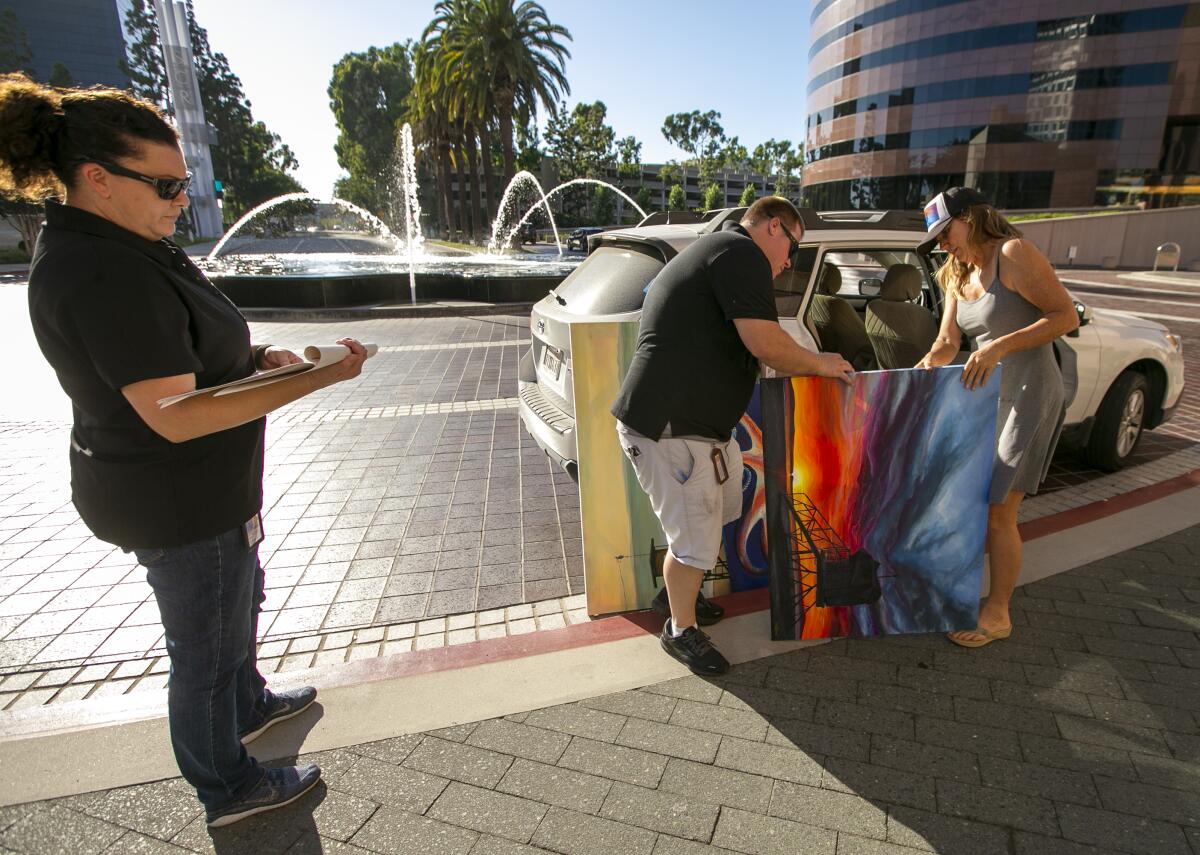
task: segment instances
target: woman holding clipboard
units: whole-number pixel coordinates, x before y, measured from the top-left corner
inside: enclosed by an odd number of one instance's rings
[[[62,90],[42,86],[20,75],[0,76],[0,193],[26,199],[46,199],[46,222],[34,252],[29,281],[29,308],[36,339],[72,402],[71,471],[73,503],[94,535],[134,553],[145,568],[161,614],[170,661],[169,714],[171,742],[180,770],[204,804],[209,826],[224,825],[291,802],[315,785],[321,774],[316,766],[265,769],[242,746],[271,725],[299,713],[316,698],[312,687],[274,695],[256,668],[256,629],[265,583],[256,552],[262,537],[261,517],[265,414],[323,387],[358,376],[367,352],[353,338],[339,341],[350,353],[337,363],[230,396],[197,395],[165,408],[157,401],[299,361],[295,353],[267,346],[252,346],[244,317],[169,238],[187,201],[190,178],[175,130],[154,106],[116,89]]]

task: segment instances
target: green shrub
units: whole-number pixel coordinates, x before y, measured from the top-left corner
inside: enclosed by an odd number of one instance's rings
[[[712,210],[724,207],[725,199],[725,193],[720,185],[714,183],[708,185],[705,189],[702,198],[702,208],[705,210]]]
[[[686,197],[683,188],[679,185],[673,185],[670,190],[668,196],[668,211],[681,211],[686,210]]]

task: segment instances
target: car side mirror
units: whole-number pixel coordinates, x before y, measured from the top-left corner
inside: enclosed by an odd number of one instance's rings
[[[1074,305],[1079,321],[1079,328],[1088,325],[1093,319],[1093,313],[1091,308],[1078,301],[1074,301]],[[1079,333],[1078,328],[1067,334],[1067,337],[1078,337]]]
[[[878,278],[865,278],[858,281],[858,290],[860,295],[866,297],[878,297],[881,293],[883,281]]]

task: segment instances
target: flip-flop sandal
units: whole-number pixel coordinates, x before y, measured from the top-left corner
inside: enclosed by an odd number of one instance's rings
[[[980,627],[966,631],[980,638],[956,638],[953,633],[947,633],[948,640],[957,645],[967,648],[979,648],[995,641],[1009,638],[1012,633],[1012,625],[1004,629],[995,631],[990,631]]]

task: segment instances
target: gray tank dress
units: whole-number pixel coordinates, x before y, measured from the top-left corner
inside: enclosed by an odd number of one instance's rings
[[[1001,387],[997,419],[997,447],[989,498],[990,503],[1001,504],[1012,490],[1034,495],[1045,476],[1063,424],[1065,394],[1061,373],[1056,363],[1050,343],[1009,355],[1002,360]],[[958,300],[956,319],[961,330],[979,346],[1032,324],[1043,316],[1043,312],[1016,292],[1004,286],[1000,279],[1000,254],[997,250],[997,273],[984,294],[975,301]]]

